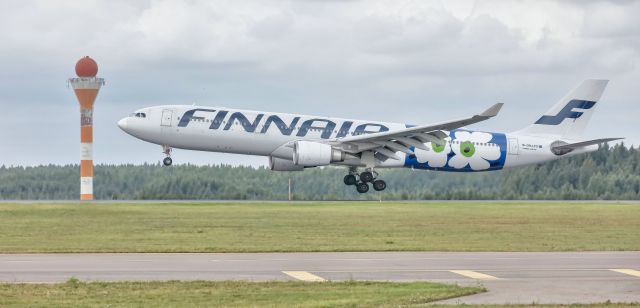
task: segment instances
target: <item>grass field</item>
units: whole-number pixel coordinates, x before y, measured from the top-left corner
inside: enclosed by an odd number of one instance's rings
[[[400,203],[325,202],[319,203],[200,203],[156,204],[81,203],[61,204],[26,204],[0,203],[0,253],[49,252],[264,252],[287,251],[576,251],[599,250],[640,250],[640,204],[560,203],[457,202]]]
[[[462,287],[453,285],[425,282],[395,283],[385,282],[324,282],[316,283],[294,282],[198,281],[182,282],[178,281],[156,282],[81,282],[72,278],[68,282],[57,284],[0,284],[0,307],[171,307],[419,307],[423,307],[429,302],[479,293],[486,290],[481,287]],[[481,307],[637,307],[638,304],[610,303],[585,305],[482,305]],[[450,305],[436,305],[430,307],[453,307]]]
[[[169,307],[199,306],[204,307],[218,306],[223,307],[236,306],[259,307],[270,306],[293,307],[374,306],[413,306],[443,299],[472,294],[484,291],[481,287],[467,287],[425,282],[399,283],[377,282],[332,282],[314,283],[292,282],[248,282],[236,281],[214,282],[204,281],[182,282],[173,281],[165,282],[101,282],[87,283],[72,280],[61,284],[0,284],[0,307],[21,306],[76,307],[84,306]]]

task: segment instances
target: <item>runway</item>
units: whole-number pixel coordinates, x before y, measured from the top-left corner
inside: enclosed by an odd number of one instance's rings
[[[467,303],[471,304],[488,303],[582,303],[603,302],[609,300],[613,302],[640,302],[640,252],[545,252],[523,253],[483,252],[479,253],[437,252],[340,252],[336,253],[167,253],[87,254],[0,254],[0,282],[61,282],[73,277],[83,280],[98,281],[143,280],[295,280],[318,281],[333,280],[433,281],[466,285],[483,285],[489,292],[461,298],[448,300],[442,303]]]

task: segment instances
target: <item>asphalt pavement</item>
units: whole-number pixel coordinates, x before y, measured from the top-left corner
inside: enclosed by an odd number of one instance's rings
[[[426,281],[453,283],[461,285],[482,285],[488,289],[487,293],[447,300],[442,303],[499,303],[587,303],[611,301],[616,302],[640,302],[640,252],[417,252],[336,252],[332,253],[150,253],[98,254],[0,254],[0,282],[62,282],[72,277],[89,281],[158,280],[294,280],[317,281],[331,280]]]

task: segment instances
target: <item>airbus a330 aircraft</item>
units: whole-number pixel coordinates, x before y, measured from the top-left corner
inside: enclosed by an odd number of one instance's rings
[[[608,80],[585,80],[532,124],[516,132],[502,133],[471,130],[464,127],[497,116],[503,104],[497,103],[482,113],[466,118],[425,125],[415,125],[243,110],[226,108],[183,105],[171,105],[143,108],[117,122],[120,128],[134,137],[162,146],[165,156],[163,163],[167,166],[172,165],[171,148],[267,156],[272,171],[300,171],[305,168],[332,165],[348,166],[348,173],[344,178],[345,185],[354,185],[359,193],[367,193],[370,182],[376,191],[385,190],[386,184],[375,171],[384,168],[402,167],[442,171],[471,172],[499,170],[504,168],[534,164],[596,150],[598,144],[622,138],[583,140],[580,136],[591,116],[607,84]]]

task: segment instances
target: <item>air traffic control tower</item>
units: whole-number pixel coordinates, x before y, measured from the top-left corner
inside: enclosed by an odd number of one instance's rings
[[[93,108],[95,100],[102,85],[104,85],[104,78],[96,78],[98,70],[97,63],[91,58],[87,56],[82,58],[76,63],[75,70],[78,77],[69,79],[69,83],[72,87],[79,102],[80,106],[80,133],[81,137],[80,154],[80,200],[93,200]]]

